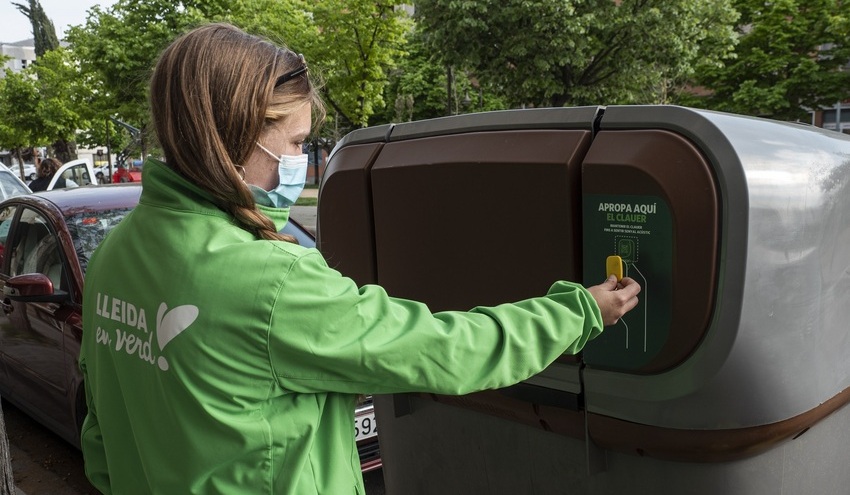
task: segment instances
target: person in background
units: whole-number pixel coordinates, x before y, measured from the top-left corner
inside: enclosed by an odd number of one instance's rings
[[[45,158],[39,164],[37,174],[37,178],[30,182],[29,185],[30,190],[34,192],[43,191],[47,189],[56,172],[62,165],[58,159],[54,158]],[[64,178],[59,177],[54,185],[53,189],[63,188],[67,186]]]
[[[146,160],[140,204],[105,238],[89,262],[83,300],[83,340],[79,363],[84,375],[88,412],[81,434],[86,475],[103,494],[364,494],[352,419],[358,395],[415,392],[461,394],[509,386],[540,372],[563,353],[573,354],[637,304],[638,284],[631,278],[611,279],[588,289],[571,282],[555,282],[546,295],[511,304],[434,314],[421,302],[391,297],[378,285],[359,286],[329,266],[319,251],[297,245],[293,238],[279,233],[304,186],[307,162],[301,147],[325,112],[303,56],[226,24],[210,24],[194,29],[173,42],[159,57],[150,85],[152,122],[166,160]]]

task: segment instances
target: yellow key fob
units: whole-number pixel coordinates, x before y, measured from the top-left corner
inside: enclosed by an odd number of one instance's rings
[[[607,277],[609,277],[614,274],[619,282],[623,277],[623,267],[622,258],[616,255],[612,255],[607,257],[606,262],[606,269]]]

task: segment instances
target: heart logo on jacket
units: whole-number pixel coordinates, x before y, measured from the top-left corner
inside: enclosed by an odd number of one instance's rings
[[[156,321],[157,325],[157,339],[161,352],[169,342],[186,329],[195,321],[199,313],[198,307],[191,305],[186,305],[178,306],[168,311],[166,303],[161,303],[158,309]],[[165,371],[169,369],[169,365],[164,356],[160,356],[158,360],[158,364],[161,370]]]

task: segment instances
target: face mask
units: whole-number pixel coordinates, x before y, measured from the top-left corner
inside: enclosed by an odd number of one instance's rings
[[[305,187],[308,162],[308,154],[294,155],[281,155],[280,158],[258,143],[257,144],[260,148],[267,153],[274,159],[278,161],[279,173],[279,185],[275,188],[267,192],[268,197],[277,208],[283,208],[288,207],[295,203],[295,202]]]

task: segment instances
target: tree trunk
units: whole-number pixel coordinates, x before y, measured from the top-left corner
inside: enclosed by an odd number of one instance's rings
[[[26,178],[24,174],[23,157],[21,147],[17,147],[19,148],[16,148],[16,154],[18,159],[19,167],[19,174],[22,181],[26,182]]]
[[[0,408],[0,495],[14,495],[16,492],[11,462],[10,452],[2,408]]]
[[[67,162],[77,158],[76,145],[75,141],[68,141],[61,139],[52,144],[53,152],[54,156],[63,163],[67,163]]]

